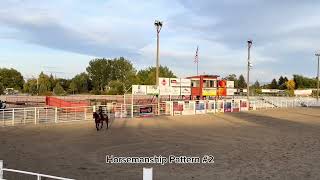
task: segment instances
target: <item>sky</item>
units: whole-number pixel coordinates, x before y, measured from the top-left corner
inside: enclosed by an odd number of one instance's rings
[[[41,71],[54,74],[59,77],[71,77],[76,74],[83,72],[91,59],[104,57],[113,58],[122,56],[130,60],[138,70],[144,68],[155,65],[156,53],[156,30],[153,24],[156,19],[163,21],[163,27],[160,33],[160,64],[168,67],[181,77],[196,75],[196,66],[194,59],[197,46],[199,46],[199,74],[216,74],[222,76],[230,74],[246,74],[247,56],[247,40],[251,39],[253,43],[251,50],[251,59],[253,66],[251,70],[251,81],[269,82],[274,78],[284,75],[291,78],[293,74],[299,74],[311,77],[316,77],[316,60],[315,53],[320,50],[320,38],[319,34],[320,26],[320,1],[312,0],[223,0],[219,1],[205,0],[137,0],[133,1],[127,0],[57,0],[53,1],[43,0],[0,0],[0,67],[15,68],[21,72],[27,78],[36,77]]]

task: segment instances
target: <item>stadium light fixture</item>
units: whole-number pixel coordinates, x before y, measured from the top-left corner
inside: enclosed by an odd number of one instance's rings
[[[156,63],[156,86],[159,86],[159,35],[163,25],[163,22],[158,20],[155,20],[154,24],[156,28],[157,34],[157,48]]]

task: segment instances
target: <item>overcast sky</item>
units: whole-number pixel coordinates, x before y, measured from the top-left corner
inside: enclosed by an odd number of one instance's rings
[[[99,57],[113,58],[123,56],[131,60],[137,69],[155,65],[156,33],[153,23],[155,19],[164,21],[160,39],[160,64],[171,67],[179,76],[183,77],[196,74],[196,66],[194,62],[196,47],[199,46],[199,69],[200,73],[224,75],[234,73],[238,75],[246,73],[247,43],[248,38],[253,40],[252,55],[252,81],[257,80],[265,82],[281,75],[301,74],[312,77],[316,77],[316,63],[315,52],[320,49],[320,1],[304,0],[224,0],[219,1],[207,0],[156,0],[130,0],[53,0],[0,0],[0,66],[16,68],[28,77],[36,76],[40,71],[55,72],[57,76],[70,77],[85,70],[88,63],[92,58]]]

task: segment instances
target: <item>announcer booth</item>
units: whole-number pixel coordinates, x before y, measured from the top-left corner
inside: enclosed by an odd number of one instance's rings
[[[191,99],[196,100],[215,100],[217,95],[219,97],[229,96],[233,96],[236,91],[234,88],[234,81],[219,80],[219,76],[217,75],[201,75],[197,76],[193,76],[189,77],[186,78],[191,80]]]

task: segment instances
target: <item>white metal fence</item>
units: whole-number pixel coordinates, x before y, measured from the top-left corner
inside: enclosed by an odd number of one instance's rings
[[[63,122],[81,121],[92,120],[92,114],[98,107],[102,107],[107,112],[109,117],[114,118],[128,118],[145,116],[164,115],[175,115],[175,108],[172,101],[171,102],[167,102],[152,104],[141,105],[123,104],[114,104],[103,106],[68,107],[63,108],[49,107],[18,108],[6,109],[0,109],[0,126],[9,126],[29,124],[56,123]],[[315,99],[282,98],[263,98],[253,98],[250,102],[249,110],[255,110],[275,108],[309,107],[309,106],[317,104]],[[224,106],[229,102],[233,108],[236,103],[241,101],[238,99],[228,100],[208,101],[201,101],[204,105],[204,112],[224,112]],[[184,111],[179,114],[197,114],[196,106],[195,105],[197,101],[190,101],[189,106],[183,100],[182,102]],[[215,104],[213,110],[211,104]],[[234,112],[232,110],[225,112]],[[190,106],[192,103],[193,102],[193,107]],[[239,108],[243,110],[246,108]]]
[[[3,162],[4,161],[0,160],[0,180],[5,180],[3,179],[4,177],[4,172],[11,172],[16,173],[29,175],[36,176],[37,178],[37,180],[41,180],[41,178],[47,178],[59,180],[73,180],[73,179],[61,177],[49,175],[37,173],[25,171],[13,169],[5,168],[4,169]]]
[[[52,123],[65,122],[76,121],[91,120],[92,118],[93,106],[89,106],[87,107],[68,107],[64,108],[46,107],[23,108],[19,108],[5,109],[0,110],[0,126],[8,126],[26,124]]]

